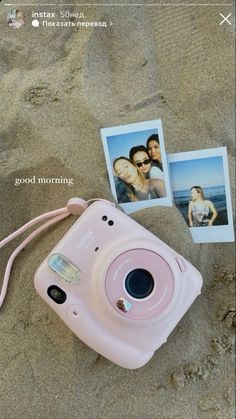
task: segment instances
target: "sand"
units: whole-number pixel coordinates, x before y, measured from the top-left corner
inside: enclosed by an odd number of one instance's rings
[[[32,218],[46,211],[64,206],[70,197],[80,196],[86,199],[97,197],[112,199],[100,135],[100,128],[160,118],[163,124],[166,151],[170,153],[223,146],[227,146],[232,190],[234,179],[234,117],[233,113],[234,91],[234,43],[232,26],[219,24],[220,13],[229,14],[230,7],[213,8],[209,7],[82,7],[88,20],[112,21],[113,25],[106,29],[32,28],[30,23],[20,30],[11,30],[5,24],[6,7],[1,2],[0,75],[0,113],[1,239]],[[215,244],[193,244],[187,227],[177,208],[150,208],[137,212],[132,217],[182,254],[200,270],[204,279],[203,291],[170,336],[166,344],[159,349],[148,364],[140,369],[132,371],[120,368],[90,349],[77,338],[71,332],[35,292],[32,279],[38,266],[72,223],[71,218],[43,234],[18,256],[13,269],[6,301],[0,312],[0,415],[1,419],[66,419],[71,418],[106,419],[155,419],[232,419],[234,415],[234,341],[235,319],[234,290],[234,247],[233,243]],[[29,184],[15,187],[15,179],[34,176],[74,178],[74,186]],[[19,241],[17,240],[0,251],[2,276],[9,255]],[[26,18],[30,22],[30,8],[24,7]],[[35,5],[34,10],[42,10]]]

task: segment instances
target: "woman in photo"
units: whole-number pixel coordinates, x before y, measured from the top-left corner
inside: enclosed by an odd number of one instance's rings
[[[147,147],[148,153],[152,161],[152,164],[156,166],[161,170],[163,171],[162,162],[161,152],[160,149],[159,138],[158,134],[154,134],[150,136],[147,141]]]
[[[199,186],[193,186],[191,189],[191,201],[189,202],[188,213],[189,223],[190,227],[208,226],[212,226],[214,221],[218,215],[213,203],[209,200],[206,200],[204,194],[203,189]],[[208,218],[210,211],[212,214],[211,218]]]
[[[153,165],[149,156],[147,148],[143,145],[139,145],[139,146],[132,147],[129,153],[129,158],[134,162],[138,169],[140,173],[144,175],[146,179],[154,178],[156,179],[160,179],[164,180],[164,174],[158,167]]]
[[[143,200],[154,199],[163,197],[167,196],[166,195],[165,185],[162,179],[146,179],[144,175],[139,172],[135,164],[129,159],[125,157],[121,156],[114,160],[113,165],[114,170],[116,175],[125,186],[126,192],[127,192],[128,202],[133,202]],[[118,196],[118,202],[124,202],[121,196]]]

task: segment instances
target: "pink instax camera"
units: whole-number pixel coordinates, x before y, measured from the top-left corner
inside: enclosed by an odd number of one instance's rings
[[[156,237],[108,202],[97,201],[88,207],[52,251],[40,266],[35,275],[35,286],[38,293],[55,311],[81,340],[96,351],[119,366],[130,369],[139,368],[146,364],[161,345],[166,342],[169,335],[201,291],[202,278],[199,272],[185,259]]]

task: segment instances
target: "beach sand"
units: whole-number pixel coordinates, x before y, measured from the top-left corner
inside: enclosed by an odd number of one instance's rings
[[[220,11],[226,15],[231,11],[230,7],[114,7],[108,6],[79,8],[89,20],[114,22],[109,28],[31,28],[31,8],[24,7],[26,25],[18,30],[8,28],[5,22],[7,9],[1,2],[0,75],[0,113],[1,239],[32,218],[47,211],[65,206],[68,199],[76,195],[88,199],[98,197],[112,200],[100,134],[100,128],[162,118],[166,151],[171,153],[223,146],[227,146],[232,190],[234,179],[234,117],[233,113],[234,93],[234,43],[232,26],[220,24]],[[96,353],[79,340],[34,291],[33,277],[37,268],[72,223],[72,219],[68,219],[43,234],[22,252],[14,263],[7,298],[0,312],[0,418],[5,419],[107,419],[194,419],[232,419],[234,415],[234,341],[235,319],[234,290],[234,243],[194,244],[185,222],[177,208],[157,207],[135,212],[132,217],[192,262],[202,274],[204,281],[202,292],[163,346],[156,352],[150,362],[141,369],[131,371],[120,368]],[[15,186],[15,179],[34,176],[73,178],[73,186],[32,184]],[[10,253],[21,240],[17,240],[1,250],[1,273],[2,277]],[[36,6],[32,9],[39,12],[43,9]],[[79,7],[66,8],[72,11]]]

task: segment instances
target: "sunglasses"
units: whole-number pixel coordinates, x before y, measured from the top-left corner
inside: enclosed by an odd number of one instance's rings
[[[151,160],[149,159],[145,159],[143,162],[139,162],[135,163],[138,168],[139,166],[139,168],[143,166],[141,165],[147,165],[151,163]]]

